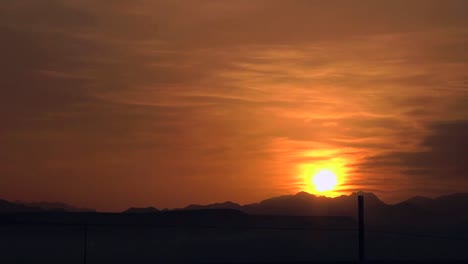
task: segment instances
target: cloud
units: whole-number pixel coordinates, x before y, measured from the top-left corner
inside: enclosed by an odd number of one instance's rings
[[[429,170],[435,175],[438,168],[415,166],[422,157],[451,170],[456,166],[435,153],[443,148],[436,143],[450,138],[441,132],[451,130],[431,125],[443,121],[468,119],[466,99],[468,91],[466,45],[468,41],[466,9],[467,1],[363,1],[348,3],[341,1],[208,1],[186,2],[159,0],[115,1],[68,0],[64,1],[6,0],[0,12],[0,36],[1,70],[0,89],[0,141],[2,145],[0,166],[1,182],[6,194],[16,199],[65,200],[76,205],[89,200],[103,208],[129,207],[157,200],[168,206],[182,206],[187,202],[200,203],[229,199],[241,202],[251,202],[271,195],[297,191],[298,166],[318,164],[337,158],[365,173],[367,178],[350,172],[348,185],[366,185],[381,189],[389,175],[381,176],[381,169],[393,168],[403,175],[416,175]],[[120,202],[101,198],[101,192],[125,194]],[[76,192],[70,193],[54,188],[50,181],[62,186],[74,184]],[[420,145],[420,138],[430,139],[429,132],[443,137]],[[142,194],[126,204],[124,196],[132,197],[135,188]],[[177,200],[169,190],[175,187],[180,191]],[[40,186],[44,191],[31,192],[32,186]],[[19,197],[30,192],[32,197]],[[415,188],[410,182],[405,188]]]
[[[457,121],[436,122],[432,123],[428,128],[430,132],[422,140],[419,145],[418,150],[410,151],[395,151],[368,157],[361,162],[354,165],[357,173],[377,173],[382,172],[386,174],[394,173],[403,176],[408,182],[412,183],[412,190],[418,190],[418,192],[426,193],[429,186],[433,186],[432,189],[444,189],[454,191],[458,190],[468,182],[468,167],[465,161],[468,159],[468,141],[466,137],[468,130],[468,120],[455,120]],[[406,191],[404,186],[400,191]]]

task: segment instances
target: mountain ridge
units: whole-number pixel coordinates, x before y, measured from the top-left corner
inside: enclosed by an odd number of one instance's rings
[[[237,210],[247,214],[260,215],[286,215],[309,216],[346,216],[357,217],[357,197],[360,193],[364,196],[366,217],[369,223],[377,223],[393,221],[402,221],[410,223],[433,221],[440,221],[440,217],[454,216],[463,220],[468,219],[468,213],[463,209],[468,208],[468,193],[457,193],[431,198],[420,196],[415,196],[396,204],[388,204],[382,201],[373,192],[354,193],[333,197],[319,196],[305,192],[299,192],[295,194],[278,196],[265,199],[258,202],[243,205],[229,201],[204,205],[192,204],[182,208],[178,208],[167,211],[227,209]],[[73,212],[95,212],[95,210],[79,208],[62,203],[39,202],[31,203],[11,202],[0,199],[0,213],[56,211]],[[156,213],[161,211],[154,207],[140,208],[131,207],[122,212],[129,213]]]
[[[209,204],[207,205],[191,205],[178,210],[184,210],[225,209],[222,204],[228,204],[231,209],[236,209],[249,214],[256,215],[286,215],[309,216],[347,216],[357,219],[357,198],[360,194],[364,196],[364,207],[366,221],[370,224],[380,225],[384,224],[417,225],[432,225],[457,223],[464,221],[468,223],[468,214],[464,208],[468,208],[468,193],[459,193],[440,196],[434,199],[420,196],[416,196],[399,203],[393,204],[388,204],[379,199],[374,193],[368,192],[355,192],[348,195],[343,195],[336,197],[317,196],[306,192],[300,192],[293,195],[286,195],[269,198],[256,203],[241,205],[230,202]]]
[[[2,199],[0,199],[0,213],[6,213],[29,212],[41,212],[45,211],[66,212],[96,212],[96,210],[87,208],[81,208],[70,205],[65,203],[57,202],[27,202],[15,201],[13,202]]]

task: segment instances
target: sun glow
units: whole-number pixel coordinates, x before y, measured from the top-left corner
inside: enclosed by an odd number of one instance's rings
[[[346,160],[339,158],[331,158],[333,159],[324,160],[309,164],[300,164],[299,167],[298,181],[300,181],[300,191],[305,191],[312,194],[334,197],[345,194],[344,189],[343,189],[347,182]]]
[[[331,172],[327,170],[322,170],[313,176],[312,182],[316,190],[316,191],[320,192],[333,190],[333,189],[337,183],[337,180],[335,175]]]

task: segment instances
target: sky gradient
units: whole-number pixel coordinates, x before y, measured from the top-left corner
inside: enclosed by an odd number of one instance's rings
[[[247,204],[272,196],[313,190],[310,184],[311,176],[319,169],[330,169],[338,175],[338,187],[330,195],[346,194],[358,190],[371,191],[387,202],[396,202],[415,195],[433,196],[468,190],[468,1],[458,0],[383,1],[215,0],[208,1],[156,0],[2,0],[0,11],[0,198],[27,201],[60,201],[101,210],[122,210],[131,206],[181,207],[191,203],[209,203],[229,200]]]

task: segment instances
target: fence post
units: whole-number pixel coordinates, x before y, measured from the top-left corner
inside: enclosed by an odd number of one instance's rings
[[[358,233],[359,239],[359,263],[364,263],[365,261],[364,237],[364,198],[363,194],[359,194],[358,197],[358,225],[359,229]]]

